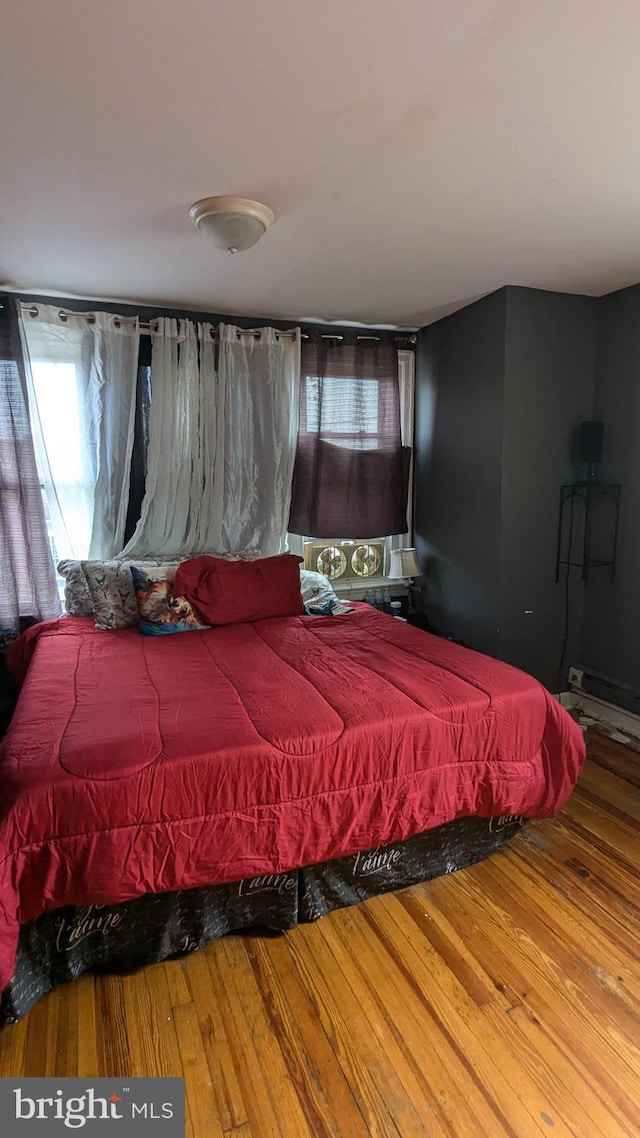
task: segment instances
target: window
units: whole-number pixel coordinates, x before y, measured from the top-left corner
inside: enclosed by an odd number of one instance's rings
[[[87,557],[90,543],[95,479],[90,443],[83,429],[83,416],[75,364],[32,360],[31,371],[33,386],[32,392],[39,428],[36,432],[36,452],[51,543],[55,563],[62,558],[80,558]]]
[[[50,536],[46,527],[41,494],[41,482],[34,454],[29,413],[20,369],[10,335],[4,338],[0,327],[0,564],[2,568],[2,589],[0,593],[0,627],[16,634],[24,617],[46,619],[61,612],[51,560]]]
[[[106,313],[75,313],[47,305],[21,306],[20,325],[34,439],[57,555],[63,558],[107,557],[122,547],[127,507],[132,445],[139,336],[138,321]]]
[[[322,434],[323,439],[331,441],[334,445],[355,450],[376,450],[379,445],[379,383],[374,379],[364,382],[343,377],[332,377],[304,376],[305,393],[301,404],[304,420],[302,429],[311,434]],[[320,395],[322,385],[322,413]]]
[[[409,470],[409,488],[407,510],[408,532],[392,536],[361,536],[357,540],[337,536],[321,539],[312,535],[305,537],[288,534],[289,551],[304,556],[306,569],[324,573],[338,591],[360,592],[365,590],[367,581],[384,584],[391,549],[411,546],[412,463]],[[328,384],[329,399],[323,401],[323,423],[320,422],[319,377],[310,375],[302,377],[305,388],[300,407],[305,408],[307,428],[318,433],[322,427],[323,438],[329,438],[335,446],[366,450],[376,448],[379,417],[378,385],[374,379],[362,384],[350,383],[339,377],[323,378],[323,396]],[[413,351],[404,350],[397,352],[402,447],[411,448],[413,442],[414,418],[415,355]],[[359,423],[360,430],[354,431],[354,423]]]

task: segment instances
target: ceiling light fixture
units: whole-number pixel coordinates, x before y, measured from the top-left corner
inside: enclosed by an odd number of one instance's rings
[[[212,239],[216,246],[231,253],[241,252],[253,246],[265,232],[274,219],[274,213],[264,204],[251,200],[233,196],[217,196],[199,200],[191,206],[189,213],[198,228]]]

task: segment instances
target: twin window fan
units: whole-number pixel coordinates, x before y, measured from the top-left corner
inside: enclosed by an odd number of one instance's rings
[[[332,581],[342,579],[369,579],[382,577],[384,572],[385,539],[338,540],[310,541],[304,543],[304,560],[306,569],[321,573]]]

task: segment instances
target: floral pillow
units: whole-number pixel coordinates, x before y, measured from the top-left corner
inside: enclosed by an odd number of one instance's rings
[[[70,560],[61,560],[57,566],[57,573],[65,579],[64,593],[66,614],[74,616],[93,616],[93,606],[86,578],[80,561]]]
[[[136,599],[139,618],[139,631],[144,635],[162,635],[199,630],[210,628],[197,610],[186,597],[173,597],[172,592],[174,571],[165,576],[162,567],[145,569],[132,565],[130,570]]]

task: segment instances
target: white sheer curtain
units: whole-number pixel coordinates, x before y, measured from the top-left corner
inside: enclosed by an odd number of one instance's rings
[[[213,540],[219,535],[213,531],[211,506],[214,495],[215,455],[218,430],[215,358],[215,329],[213,325],[159,317],[152,327],[151,383],[152,387],[146,484],[140,519],[130,540],[122,551],[121,556],[169,556],[220,548]]]
[[[139,340],[139,320],[102,312],[69,313],[47,304],[19,308],[20,325],[37,457],[45,489],[58,558],[109,558],[122,546],[126,520],[133,439]]]
[[[300,332],[282,334],[265,327],[248,336],[235,327],[159,319],[152,334],[152,389],[147,480],[140,520],[132,537],[122,551],[123,556],[166,556],[259,547],[266,556],[284,549],[297,433],[300,364]],[[216,330],[219,343],[217,369],[215,359]]]
[[[266,556],[278,554],[285,549],[298,428],[300,369],[300,332],[280,333],[271,328],[261,328],[250,336],[231,325],[219,325],[219,426],[216,460],[215,520],[220,526],[220,550],[258,546]]]

